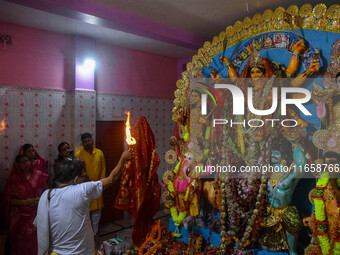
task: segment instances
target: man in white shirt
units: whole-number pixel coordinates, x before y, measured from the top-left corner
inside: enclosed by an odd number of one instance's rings
[[[127,161],[132,159],[130,152],[125,151],[122,155],[118,163],[109,176],[98,181],[88,182],[84,182],[86,174],[77,161],[65,161],[61,163],[57,172],[56,177],[57,188],[45,191],[40,198],[36,220],[38,235],[38,255],[43,255],[52,252],[62,255],[72,254],[93,255],[95,251],[94,242],[94,237],[89,215],[89,205],[92,199],[95,199],[101,196],[103,190],[119,179],[124,165]]]

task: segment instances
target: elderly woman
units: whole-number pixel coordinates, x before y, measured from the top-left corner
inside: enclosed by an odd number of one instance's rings
[[[15,160],[10,176],[7,180],[4,192],[8,215],[8,219],[6,222],[9,227],[9,237],[11,249],[11,255],[20,254],[37,254],[37,233],[33,223],[37,210],[38,201],[41,194],[46,187],[49,176],[48,174],[32,167],[29,158],[23,155],[18,155]]]

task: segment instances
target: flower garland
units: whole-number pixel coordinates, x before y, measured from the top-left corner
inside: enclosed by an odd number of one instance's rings
[[[267,179],[263,176],[260,183],[254,206],[250,208],[249,213],[250,213],[248,218],[243,219],[246,226],[242,235],[241,241],[237,236],[241,229],[240,223],[241,217],[242,212],[238,212],[241,206],[240,201],[234,197],[233,192],[231,186],[238,186],[230,180],[221,183],[221,208],[222,210],[220,215],[222,226],[220,235],[221,237],[221,249],[223,254],[226,254],[227,245],[231,244],[233,239],[240,245],[235,249],[233,254],[237,254],[245,247],[251,244],[253,238],[255,237],[259,230],[259,225],[261,221],[263,208],[264,199],[265,195]],[[227,215],[226,212],[226,200],[228,201],[229,223],[230,234],[227,233],[225,224]]]
[[[202,248],[203,236],[201,235],[195,238],[198,238],[198,243],[196,244],[197,246],[196,248],[195,245],[192,241],[193,237],[195,236],[194,232],[191,232],[191,233],[188,240],[188,244],[187,253],[190,254],[202,254],[198,251]]]
[[[179,214],[176,207],[171,207],[170,209],[171,215],[175,223],[175,226],[179,226],[186,216],[187,215],[187,211],[186,210],[182,211],[179,211]]]
[[[148,178],[146,185],[147,187],[150,183],[152,174],[154,162],[154,159],[156,151],[155,148],[152,153],[150,167],[149,171]]]
[[[340,251],[340,247],[339,232],[340,231],[339,224],[339,218],[340,208],[337,208],[338,212],[336,221],[336,225],[333,230],[332,236],[334,240],[332,244],[329,238],[329,223],[327,219],[325,200],[324,196],[325,190],[329,183],[329,173],[323,173],[317,182],[315,195],[311,196],[314,200],[315,209],[313,215],[313,233],[317,236],[318,242],[322,252],[322,254],[326,255],[331,254],[335,254],[334,251]]]
[[[329,120],[331,125],[334,124],[334,120],[333,105],[333,100],[331,99],[329,99],[329,105],[328,103],[329,111]]]
[[[155,254],[157,251],[158,250],[162,248],[162,244],[160,242],[162,232],[161,229],[160,221],[159,219],[153,227],[151,231],[148,235],[145,242],[142,245],[139,249],[138,251],[138,255],[148,255]],[[148,248],[150,248],[146,251],[144,251]]]

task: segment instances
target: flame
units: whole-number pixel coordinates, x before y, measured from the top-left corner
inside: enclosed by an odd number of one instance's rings
[[[4,118],[2,121],[1,119],[0,126],[0,132],[1,134],[3,130],[4,131],[6,126],[4,125],[6,125],[5,120]]]
[[[126,112],[124,112],[128,115],[126,123],[126,141],[128,145],[132,145],[136,144],[136,142],[135,138],[132,137],[130,131],[130,125],[129,121],[130,117],[130,112],[128,111]]]

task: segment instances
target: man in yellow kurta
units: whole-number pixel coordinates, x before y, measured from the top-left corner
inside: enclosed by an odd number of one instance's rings
[[[81,137],[83,147],[73,155],[81,159],[85,162],[85,167],[88,177],[90,181],[97,181],[106,177],[106,167],[105,162],[104,155],[102,151],[94,147],[93,139],[90,133],[84,133]],[[95,236],[97,234],[99,221],[101,216],[101,210],[104,206],[103,201],[103,195],[97,199],[92,200],[90,204],[90,214],[93,231]]]

